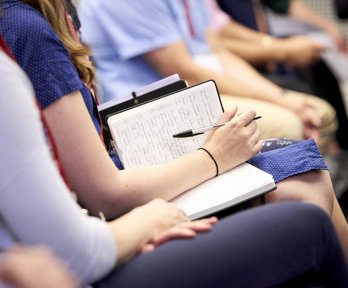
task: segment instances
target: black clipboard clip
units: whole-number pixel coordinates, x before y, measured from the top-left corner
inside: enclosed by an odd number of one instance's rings
[[[132,91],[131,94],[133,98],[133,102],[134,104],[138,104],[139,103],[139,99],[138,99],[135,91]]]

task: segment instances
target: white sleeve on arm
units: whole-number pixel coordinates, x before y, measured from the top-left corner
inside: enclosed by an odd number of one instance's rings
[[[0,186],[0,222],[5,223],[8,232],[16,241],[28,244],[46,244],[52,248],[56,254],[65,260],[84,284],[94,282],[107,274],[114,266],[116,262],[116,244],[109,228],[99,219],[82,215],[78,206],[73,200],[52,159],[43,133],[38,111],[35,106],[32,89],[27,79],[21,71],[0,50],[0,85],[1,89],[0,102],[2,110],[0,117],[0,125],[2,132],[0,143],[0,173],[1,177]]]

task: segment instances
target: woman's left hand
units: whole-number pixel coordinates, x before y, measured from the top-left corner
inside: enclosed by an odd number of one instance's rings
[[[218,219],[215,217],[211,217],[203,219],[189,222],[184,222],[174,226],[164,231],[153,237],[150,242],[144,245],[141,252],[149,252],[155,250],[159,246],[165,243],[175,239],[190,239],[196,237],[197,233],[208,232],[212,229],[213,225],[217,223]]]

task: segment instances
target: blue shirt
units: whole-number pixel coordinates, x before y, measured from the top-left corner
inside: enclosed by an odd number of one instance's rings
[[[83,0],[80,4],[79,14],[82,25],[82,40],[92,47],[98,74],[98,80],[101,85],[101,93],[103,101],[114,99],[125,95],[138,88],[163,78],[144,58],[143,54],[179,41],[184,41],[192,55],[210,52],[204,37],[204,32],[209,23],[209,17],[202,0],[189,0],[190,17],[194,27],[194,38],[191,34],[184,6],[181,0],[136,0],[118,1],[116,5],[113,1],[95,0]]]
[[[0,33],[5,39],[19,64],[28,75],[34,87],[37,98],[43,110],[44,109],[65,95],[78,90],[82,93],[87,109],[93,120],[95,126],[99,133],[100,128],[99,119],[93,99],[88,88],[81,80],[76,69],[72,63],[69,55],[63,44],[42,15],[35,9],[17,0],[8,0],[0,3],[0,9],[4,11],[0,18]]]
[[[44,109],[65,95],[73,92],[79,90],[82,95],[88,111],[99,134],[100,132],[100,126],[98,113],[94,99],[88,88],[79,77],[78,73],[75,67],[72,63],[68,52],[59,38],[45,19],[40,12],[28,5],[16,0],[7,0],[0,3],[0,8],[3,12],[0,17],[0,33],[5,39],[19,64],[28,75],[33,85],[36,96],[43,110]],[[121,166],[117,157],[112,159],[120,168]]]

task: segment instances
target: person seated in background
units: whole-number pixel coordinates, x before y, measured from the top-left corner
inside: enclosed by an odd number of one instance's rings
[[[336,127],[335,113],[330,105],[316,97],[312,97],[284,89],[267,80],[242,59],[224,50],[216,40],[216,33],[210,29],[208,13],[204,1],[167,1],[161,2],[151,1],[138,5],[138,1],[125,2],[113,9],[109,1],[102,2],[85,0],[80,3],[79,15],[82,26],[82,40],[92,48],[103,100],[110,100],[124,95],[137,88],[158,80],[166,76],[177,73],[191,85],[211,78],[217,82],[225,109],[237,104],[240,110],[253,109],[261,115],[267,115],[258,122],[262,138],[279,138],[304,139],[317,138],[320,149],[324,154],[335,133]],[[155,18],[161,21],[161,26],[150,20]],[[102,13],[94,13],[96,9]]]
[[[339,26],[333,21],[323,16],[317,12],[309,5],[305,1],[301,0],[280,0],[282,1],[274,0],[267,0],[263,2],[263,6],[264,5],[276,13],[281,14],[288,17],[296,22],[306,24],[311,27],[324,32],[330,36],[334,41],[337,47],[340,51],[344,53],[348,52],[347,48],[348,48],[346,39]],[[302,30],[298,30],[299,33],[306,35],[310,31]],[[272,25],[272,19],[271,22],[271,31],[273,30]]]
[[[307,83],[294,75],[282,75],[273,73],[278,64],[284,64],[290,67],[298,67],[296,68],[306,67],[317,61],[324,50],[324,46],[308,37],[300,36],[295,36],[284,38],[278,38],[270,36],[269,34],[254,30],[234,20],[217,5],[216,0],[206,0],[208,6],[213,28],[218,34],[218,38],[220,42],[226,49],[239,56],[258,68],[265,67],[262,74],[282,87],[308,93],[314,92]]]
[[[0,170],[2,177],[0,185],[0,250],[20,244],[45,245],[64,261],[83,287],[92,284],[94,288],[131,287],[220,287],[250,288],[267,287],[302,287],[313,286],[345,288],[348,284],[347,266],[334,228],[327,214],[316,205],[299,203],[278,203],[250,209],[227,217],[218,222],[215,217],[189,222],[185,214],[173,204],[158,199],[136,208],[118,219],[108,222],[81,213],[55,164],[59,163],[60,171],[64,170],[58,154],[52,159],[47,141],[54,147],[54,140],[48,126],[41,123],[45,118],[37,108],[30,82],[16,64],[5,55],[0,48],[0,85],[2,89],[0,123],[5,141],[0,141]],[[24,287],[74,287],[74,282],[65,279],[44,262],[45,268],[36,258],[30,267],[12,266],[18,259],[9,259],[6,255],[4,266],[0,266],[0,279]],[[32,269],[41,264],[41,274],[37,275]]]
[[[326,60],[321,59],[306,67],[300,67],[285,65],[278,65],[271,74],[266,67],[258,67],[263,74],[267,75],[274,81],[286,87],[290,84],[293,89],[302,91],[309,87],[313,94],[329,102],[335,109],[337,115],[338,127],[335,141],[331,143],[326,159],[334,185],[336,196],[341,197],[348,189],[347,167],[348,159],[348,141],[346,135],[348,128],[348,119],[345,107],[344,99],[338,78]],[[216,0],[220,6],[233,20],[254,30],[270,35],[271,30],[278,30],[285,23],[272,24],[273,20],[267,17],[264,10],[265,6],[279,13],[286,13],[292,15],[291,18],[300,20],[324,30],[330,35],[340,50],[344,52],[345,40],[336,24],[319,15],[312,9],[302,1],[293,1],[289,0],[279,1],[223,0]],[[348,57],[329,54],[332,48],[326,48],[325,52],[321,58],[332,60],[337,64],[343,65],[348,62],[342,58]],[[287,23],[286,28],[292,30],[299,26]],[[292,39],[293,35],[287,34],[281,36],[292,36],[284,39]],[[279,21],[282,17],[277,16],[275,20]],[[300,37],[310,37],[302,33]],[[319,42],[318,36],[312,40]],[[298,86],[298,79],[302,80]],[[271,42],[266,40],[268,46]],[[308,85],[302,85],[303,81]],[[271,24],[269,28],[269,20]],[[286,83],[283,79],[287,79]],[[304,27],[311,27],[307,25]]]
[[[0,254],[0,287],[33,288],[63,288],[75,288],[79,287],[77,279],[69,270],[66,264],[59,259],[46,247],[38,247],[14,246]]]
[[[335,24],[320,16],[311,9],[302,1],[298,0],[270,1],[234,0],[217,0],[220,8],[228,14],[233,20],[254,30],[264,33],[271,34],[271,29],[264,9],[264,5],[277,11],[277,13],[287,13],[298,19],[311,23],[327,32],[331,35],[341,50],[344,50],[345,44],[345,40],[342,34]],[[336,137],[339,147],[331,147],[332,153],[338,154],[341,149],[348,150],[348,139],[345,134],[348,129],[348,120],[345,108],[343,97],[338,80],[328,65],[322,59],[306,67],[299,69],[293,69],[288,66],[281,66],[275,71],[277,75],[287,75],[299,77],[305,81],[311,88],[314,94],[330,103],[335,109],[337,115],[337,119],[339,124]],[[286,27],[291,29],[292,25]],[[282,36],[291,36],[288,34]]]
[[[185,156],[163,164],[132,169],[118,170],[108,155],[97,132],[100,132],[99,119],[92,92],[88,88],[94,84],[93,68],[88,57],[88,50],[74,39],[62,2],[56,0],[36,1],[31,0],[29,5],[27,1],[11,0],[1,0],[0,6],[2,10],[0,31],[7,41],[18,61],[30,78],[34,86],[36,95],[46,117],[47,123],[55,137],[66,173],[78,198],[79,203],[93,215],[98,215],[101,210],[108,219],[112,219],[156,198],[169,200],[215,176],[231,169],[248,160],[261,169],[272,174],[279,189],[266,195],[266,202],[289,201],[296,201],[316,204],[323,208],[331,217],[348,258],[348,226],[333,191],[327,168],[313,140],[302,141],[286,147],[255,156],[261,149],[260,133],[255,122],[255,111],[245,110],[238,115],[236,107],[221,116],[220,122],[229,122],[212,133],[203,146],[208,150],[218,165],[218,170],[206,151],[197,150]]]

